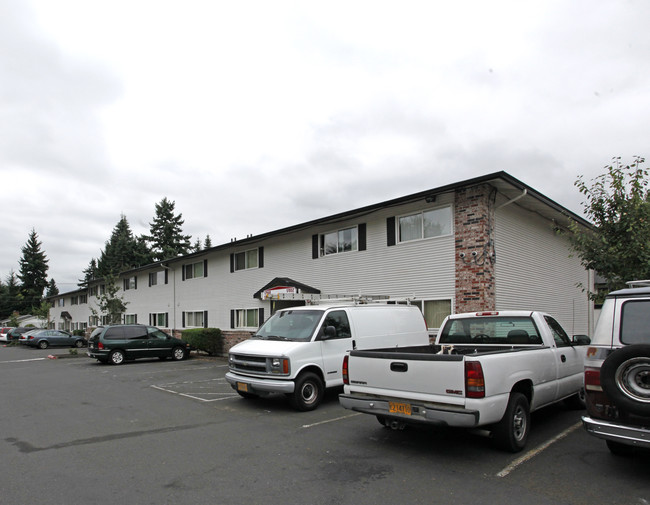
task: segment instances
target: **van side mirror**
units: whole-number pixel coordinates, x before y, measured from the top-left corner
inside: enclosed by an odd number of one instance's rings
[[[337,334],[336,328],[333,326],[326,326],[324,330],[324,332],[321,337],[322,340],[333,339],[331,338],[336,338]]]
[[[574,335],[572,339],[573,343],[577,345],[588,345],[592,342],[591,341],[590,337],[586,335]]]

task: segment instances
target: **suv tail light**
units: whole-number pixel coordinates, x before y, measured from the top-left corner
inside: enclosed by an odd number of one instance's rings
[[[485,388],[484,377],[481,364],[477,361],[465,361],[465,380],[466,398],[485,398]]]
[[[349,371],[348,367],[349,355],[345,355],[344,358],[342,368],[343,383],[346,385],[349,385]]]
[[[600,368],[585,368],[585,377],[584,375],[585,390],[589,391],[593,391],[602,392],[602,387],[600,381]]]
[[[97,347],[99,350],[103,350],[104,348],[104,346],[102,342],[101,341],[97,343]]]

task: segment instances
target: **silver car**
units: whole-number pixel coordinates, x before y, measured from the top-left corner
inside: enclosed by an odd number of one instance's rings
[[[49,329],[36,329],[20,335],[20,343],[41,349],[45,349],[51,346],[65,346],[81,348],[85,346],[85,341],[83,337],[71,335],[68,331]]]

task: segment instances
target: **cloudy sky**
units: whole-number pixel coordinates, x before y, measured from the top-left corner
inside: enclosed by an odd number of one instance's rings
[[[629,163],[634,155],[649,156],[650,66],[650,4],[647,0],[437,1],[359,1],[91,0],[0,0],[0,183],[2,188],[0,252],[0,280],[15,271],[31,229],[36,231],[50,263],[49,273],[62,292],[73,290],[91,259],[97,257],[123,213],[136,235],[147,233],[158,201],[167,196],[185,220],[184,232],[202,240],[209,234],[214,245],[439,186],[503,170],[578,214],[583,200],[573,184],[580,174],[589,180],[602,173],[614,155]]]

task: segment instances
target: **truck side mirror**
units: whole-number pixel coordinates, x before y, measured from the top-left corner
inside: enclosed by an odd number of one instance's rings
[[[586,335],[574,335],[572,339],[573,343],[577,345],[588,345],[591,343],[591,339]]]

